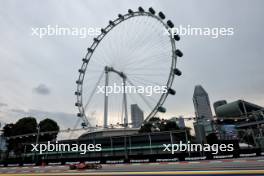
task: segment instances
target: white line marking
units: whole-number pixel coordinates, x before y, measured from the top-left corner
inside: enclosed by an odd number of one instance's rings
[[[222,161],[210,161],[209,163],[213,164],[214,163],[222,163]]]
[[[67,166],[65,166],[61,165],[63,166],[58,166],[56,167],[63,168]]]
[[[201,162],[196,161],[191,161],[187,163],[192,164],[197,164]]]
[[[131,165],[142,165],[139,163],[134,163]]]
[[[29,173],[31,171],[25,170],[20,172],[24,173]]]
[[[161,163],[149,163],[152,165],[159,165]]]
[[[237,162],[238,163],[243,162],[247,162],[244,160],[234,160],[231,162]]]
[[[9,172],[5,172],[8,173],[15,173],[17,171],[7,171]]]

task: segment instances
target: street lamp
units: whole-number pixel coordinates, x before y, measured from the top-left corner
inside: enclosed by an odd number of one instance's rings
[[[37,132],[36,141],[36,145],[38,145],[39,141],[40,127],[38,123],[37,128]],[[33,154],[34,158],[33,159],[35,162],[36,164],[37,158],[36,150],[34,156]]]

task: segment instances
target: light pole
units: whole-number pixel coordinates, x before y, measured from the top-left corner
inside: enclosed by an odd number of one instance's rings
[[[41,126],[37,125],[37,132],[36,141],[36,145],[38,145],[39,141],[40,127]],[[35,156],[33,160],[34,160],[36,164],[37,160],[38,160],[36,150],[34,156]]]
[[[40,143],[39,142],[39,138],[40,130],[40,126],[38,124],[37,128],[37,131],[36,144]]]
[[[106,66],[105,69],[105,89],[104,104],[104,128],[107,128],[108,112],[108,96],[107,89],[109,82],[109,71],[110,71],[109,67]]]

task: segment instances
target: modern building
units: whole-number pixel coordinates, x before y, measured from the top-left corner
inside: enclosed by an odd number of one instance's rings
[[[263,147],[264,145],[264,109],[263,107],[247,101],[242,100],[238,100],[231,102],[224,102],[221,100],[214,103],[215,112],[216,116],[216,126],[219,138],[222,140],[231,139],[237,139],[244,143],[251,144],[251,145]]]
[[[177,117],[173,117],[169,120],[174,121],[175,121],[178,126],[180,129],[184,129],[186,127],[185,124],[185,119],[181,116]]]
[[[227,101],[225,100],[218,100],[220,101],[216,101],[213,105],[215,113],[216,113],[216,109],[220,106],[227,104]]]
[[[179,117],[177,123],[178,121],[177,125],[178,123],[179,128],[183,128],[181,129],[185,128],[185,121],[183,117],[181,116]]]
[[[112,137],[117,137],[130,135],[134,135],[138,134],[138,128],[114,128],[112,129],[106,129],[94,131],[90,131],[83,134],[78,138],[81,139],[91,139],[95,138]]]
[[[233,102],[223,104],[223,105],[216,107],[215,112],[217,117],[226,119],[229,118],[243,118],[260,113],[261,115],[261,112],[264,112],[264,108],[258,105],[242,100],[238,100]]]
[[[143,122],[144,118],[144,114],[142,110],[141,110],[137,104],[131,104],[131,113],[132,127],[135,128],[139,128]]]
[[[200,85],[196,85],[198,86],[195,86],[193,97],[193,101],[195,110],[195,114],[196,118],[201,118],[212,119],[212,117],[213,117],[211,108],[210,103],[209,97],[207,93],[204,88]]]
[[[197,143],[203,144],[207,142],[206,139],[206,134],[205,130],[204,125],[200,123],[194,122],[193,124],[195,132],[196,140]]]
[[[197,85],[194,90],[193,99],[194,107],[195,111],[196,121],[194,124],[194,126],[198,126],[195,128],[196,137],[198,134],[202,134],[204,133],[206,135],[199,136],[203,137],[208,135],[213,132],[214,132],[213,120],[213,116],[210,104],[210,102],[208,94],[205,90],[201,85]],[[203,140],[201,139],[201,141],[205,141]],[[201,130],[202,128],[202,132]]]

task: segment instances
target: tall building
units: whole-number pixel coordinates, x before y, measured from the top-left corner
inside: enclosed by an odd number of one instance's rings
[[[196,85],[195,88],[193,96],[193,101],[195,110],[195,114],[196,118],[205,119],[212,119],[212,117],[213,117],[211,108],[210,103],[209,97],[207,93],[204,88],[200,85]]]
[[[193,124],[195,132],[196,138],[196,142],[202,144],[207,143],[206,138],[206,132],[203,124],[202,123],[194,122]]]
[[[142,110],[141,110],[137,104],[131,104],[131,113],[132,127],[135,128],[139,128],[143,122],[144,118],[144,114]]]
[[[179,116],[178,121],[178,123],[177,123],[180,129],[181,127],[182,129],[185,128],[185,121],[183,117],[181,116]]]
[[[213,122],[212,123],[213,118],[209,97],[207,93],[204,88],[200,85],[196,85],[194,90],[193,99],[194,107],[195,111],[196,121],[194,125],[198,126],[195,129],[195,131],[196,135],[205,133],[206,136],[214,131]],[[201,130],[202,128],[204,131],[203,133]]]

